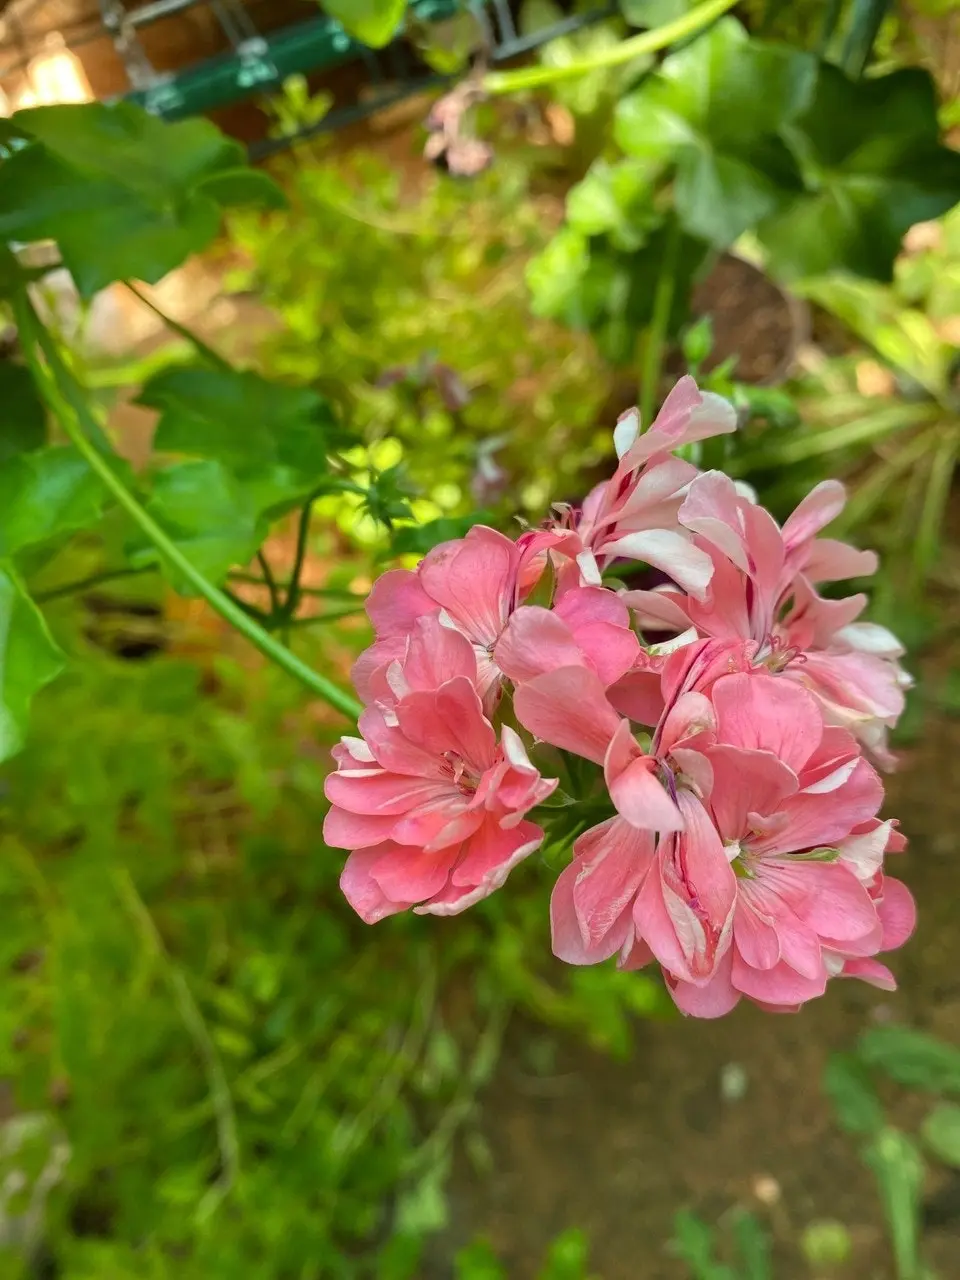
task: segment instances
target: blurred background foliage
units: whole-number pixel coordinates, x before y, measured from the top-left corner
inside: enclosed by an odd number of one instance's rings
[[[174,542],[258,622],[339,683],[367,637],[361,604],[374,574],[458,533],[478,515],[505,528],[541,519],[551,501],[575,501],[610,468],[615,415],[639,399],[647,419],[673,378],[688,369],[738,405],[742,429],[691,454],[746,480],[782,516],[817,479],[840,474],[852,486],[844,533],[885,552],[874,611],[917,647],[953,625],[939,601],[960,579],[948,516],[960,441],[960,253],[957,67],[937,33],[953,12],[946,0],[900,5],[749,0],[659,58],[624,43],[696,10],[684,0],[624,0],[620,14],[547,43],[510,89],[472,107],[466,127],[495,148],[493,166],[468,181],[425,169],[415,128],[401,146],[302,142],[265,177],[218,143],[198,170],[149,119],[131,118],[132,150],[117,156],[98,138],[84,161],[104,170],[88,221],[28,200],[46,179],[83,185],[74,136],[24,116],[24,147],[6,152],[0,230],[18,244],[55,238],[83,298],[66,310],[46,271],[30,295],[54,332],[70,375],[92,388],[92,422],[125,447],[123,411],[129,396],[160,420],[135,481]],[[511,877],[511,889],[457,920],[392,919],[369,931],[350,916],[336,888],[343,855],[322,847],[323,775],[341,723],[278,670],[252,657],[156,557],[52,428],[24,358],[33,338],[24,327],[0,369],[11,425],[0,433],[4,581],[18,602],[20,636],[66,655],[67,672],[48,687],[57,659],[30,668],[33,714],[6,698],[0,833],[4,980],[0,1002],[0,1250],[3,1276],[293,1280],[445,1276],[489,1280],[512,1274],[484,1238],[438,1257],[432,1241],[464,1240],[447,1192],[457,1156],[473,1179],[494,1171],[478,1099],[493,1079],[512,1014],[526,1019],[522,1059],[534,1078],[551,1074],[558,1032],[623,1060],[634,1054],[637,1020],[673,1017],[656,979],[606,968],[566,969],[550,961],[545,901],[564,851],[547,847]],[[918,1195],[925,1161],[957,1165],[957,1059],[947,1046],[879,1031],[829,1070],[827,1093],[879,1190],[896,1280],[925,1277]],[[130,277],[154,282],[194,250],[232,308],[228,325],[172,322],[159,346],[105,353],[98,337],[100,287]],[[670,1248],[694,1280],[765,1280],[773,1275],[765,1224],[740,1212],[718,1224],[681,1214]],[[806,1276],[839,1275],[856,1250],[842,1221],[813,1222],[796,1245]],[[887,1123],[870,1072],[939,1098],[913,1137]],[[322,120],[330,99],[295,79],[269,107],[276,135]],[[572,1227],[542,1260],[541,1280],[587,1280],[589,1241]],[[157,187],[180,200],[175,239],[154,239]],[[549,0],[516,6],[522,32],[558,18]],[[370,2],[364,28],[373,44],[394,18]],[[115,241],[118,184],[136,235]],[[5,650],[4,681],[22,660],[23,645]],[[146,176],[129,163],[168,148]]]

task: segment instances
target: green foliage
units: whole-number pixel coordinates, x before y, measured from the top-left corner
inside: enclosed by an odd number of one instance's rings
[[[13,755],[21,748],[26,734],[27,720],[33,696],[61,671],[64,657],[51,637],[42,616],[25,592],[20,581],[11,570],[0,568],[0,762]]]
[[[207,247],[219,229],[223,206],[237,203],[273,207],[283,202],[281,192],[266,176],[245,171],[242,147],[226,138],[209,122],[197,119],[166,125],[137,106],[125,102],[34,108],[16,113],[12,126],[30,143],[13,152],[3,163],[3,182],[0,197],[0,239],[21,241],[54,238],[82,296],[88,298],[112,281],[133,277],[154,282],[193,253]]]
[[[717,1233],[705,1222],[690,1210],[681,1210],[675,1217],[671,1249],[685,1264],[692,1280],[773,1280],[769,1233],[754,1215],[744,1210],[737,1211],[732,1220],[732,1233],[736,1261],[730,1265],[717,1259]]]
[[[862,1061],[871,1067],[882,1071],[901,1084],[940,1093],[960,1093],[960,1050],[925,1033],[908,1027],[891,1025],[871,1028],[862,1034],[858,1043],[857,1052]]]
[[[592,1280],[587,1270],[589,1262],[589,1244],[584,1233],[571,1227],[559,1235],[550,1245],[542,1267],[537,1273],[537,1280]],[[454,1280],[507,1280],[508,1273],[487,1240],[479,1238],[459,1251],[454,1261]]]
[[[954,1103],[938,1103],[926,1116],[921,1127],[920,1133],[926,1147],[938,1160],[955,1169],[960,1168],[960,1106]]]
[[[396,33],[407,7],[407,0],[323,0],[323,6],[327,13],[338,20],[347,32],[369,47],[379,48],[387,44]]]
[[[0,362],[0,402],[4,407],[4,426],[0,438],[0,466],[17,454],[42,447],[46,441],[46,416],[42,403],[29,372],[25,367],[8,360]]]

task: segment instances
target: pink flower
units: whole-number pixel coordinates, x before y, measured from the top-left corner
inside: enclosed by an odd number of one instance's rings
[[[892,633],[874,624],[855,621],[867,602],[863,594],[832,601],[817,595],[815,583],[874,573],[877,557],[834,540],[816,537],[822,527],[838,514],[845,501],[843,486],[832,480],[817,486],[780,529],[767,511],[739,495],[728,477],[712,471],[695,479],[679,512],[679,522],[695,534],[695,546],[711,557],[714,572],[705,598],[670,588],[625,593],[624,599],[636,609],[640,627],[681,631],[693,626],[700,635],[754,640],[759,646],[758,660],[816,693],[829,723],[851,729],[883,766],[894,763],[886,747],[886,734],[901,714],[910,680],[897,661],[904,651]]]
[[[324,839],[329,845],[352,850],[341,877],[341,888],[354,909],[368,924],[413,906],[418,913],[456,914],[501,887],[512,867],[538,847],[544,832],[523,816],[553,792],[557,781],[540,778],[515,731],[503,725],[499,744],[476,691],[476,654],[467,639],[429,615],[417,624],[403,664],[393,661],[391,677],[400,692],[393,704],[375,703],[360,716],[361,738],[345,737],[334,753],[339,769],[326,780],[326,794],[332,805],[324,823]]]
[[[846,731],[824,725],[819,706],[807,691],[757,670],[718,677],[709,688],[715,727],[665,766],[671,768],[683,829],[658,837],[634,829],[619,816],[577,840],[574,860],[557,881],[551,907],[555,953],[573,963],[592,963],[618,953],[625,968],[659,960],[675,1002],[687,1013],[710,1018],[727,1013],[744,996],[770,1009],[794,1008],[823,992],[829,977],[839,973],[890,983],[889,971],[871,959],[878,952],[900,945],[913,927],[912,901],[904,888],[878,872],[891,827],[874,819],[882,798],[881,782]]]
[[[693,378],[685,375],[674,387],[648,431],[639,436],[640,418],[635,408],[621,417],[613,434],[620,465],[612,478],[592,489],[579,511],[568,507],[551,527],[525,535],[521,540],[531,554],[551,550],[577,564],[584,583],[599,585],[602,570],[617,559],[640,561],[662,570],[685,589],[701,599],[709,583],[712,567],[709,555],[696,547],[676,519],[688,486],[698,473],[696,466],[671,455],[678,447],[735,430],[736,416],[731,404],[712,393],[699,391]]]
[[[433,615],[465,636],[475,648],[477,666],[476,685],[487,709],[492,709],[499,690],[500,674],[491,654],[509,616],[519,602],[519,577],[523,551],[515,542],[487,526],[474,526],[464,538],[440,544],[427,555],[415,571],[393,570],[381,576],[374,585],[365,607],[376,632],[376,642],[357,658],[352,675],[357,691],[365,702],[389,696],[383,679],[390,663],[404,657],[416,620]]]

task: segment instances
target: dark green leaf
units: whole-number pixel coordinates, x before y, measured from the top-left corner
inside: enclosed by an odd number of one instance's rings
[[[329,15],[339,20],[346,31],[364,44],[372,48],[380,48],[387,44],[397,32],[406,9],[406,0],[323,0],[323,6]]]
[[[0,465],[0,557],[7,558],[27,547],[41,543],[65,533],[92,525],[99,519],[105,496],[103,486],[80,455],[71,447],[54,447],[16,455]]]
[[[942,1042],[926,1033],[902,1026],[873,1027],[863,1033],[858,1042],[858,1056],[870,1066],[881,1069],[899,1083],[936,1092],[960,1093],[960,1050]]]
[[[39,107],[17,112],[13,120],[24,132],[44,145],[46,151],[74,169],[111,181],[162,201],[183,193],[211,174],[244,166],[244,148],[220,132],[212,123],[199,117],[170,124],[132,103],[120,102],[111,104],[91,103]]]
[[[327,451],[339,441],[336,424],[329,402],[312,390],[269,381],[252,372],[186,366],[166,369],[148,381],[137,402],[161,411],[153,446],[159,451],[192,455],[218,460],[230,468],[247,487],[257,489],[259,510],[271,510],[295,501],[315,487],[327,471]]]
[[[859,77],[865,68],[885,17],[890,7],[889,0],[853,0],[852,10],[848,32],[842,55],[842,64],[847,74],[853,77]]]
[[[800,188],[799,170],[776,132],[805,108],[814,83],[815,63],[812,57],[789,48],[750,40],[737,20],[726,18],[688,47],[666,58],[658,72],[618,105],[615,129],[617,140],[627,153],[660,170],[676,166],[675,207],[683,229],[721,248],[729,245],[744,231],[778,207],[792,190]]]
[[[24,740],[30,703],[35,693],[57,675],[63,667],[63,656],[51,637],[41,614],[26,594],[18,580],[9,569],[0,569],[0,760],[5,760],[20,750]]]
[[[16,124],[35,141],[12,155],[4,164],[0,204],[0,238],[24,241],[54,238],[82,296],[88,297],[115,279],[134,278],[155,282],[191,254],[204,248],[218,231],[222,205],[236,200],[277,205],[277,189],[268,177],[243,169],[243,149],[201,118],[168,125],[137,106],[123,102],[109,105],[98,103],[37,108],[17,113]],[[204,189],[216,177],[221,185]]]
[[[642,246],[649,234],[663,219],[653,204],[655,169],[643,161],[628,159],[612,164],[602,158],[594,162],[584,179],[570,190],[567,198],[566,215],[568,225],[584,236],[608,235],[615,248],[631,252]]]
[[[219,171],[203,179],[199,185],[202,192],[224,206],[237,206],[252,205],[268,209],[286,208],[288,202],[281,188],[263,171],[247,167]]]
[[[852,83],[835,67],[822,63],[811,105],[784,133],[803,167],[806,192],[763,222],[758,230],[774,273],[785,279],[843,269],[879,280],[889,280],[904,232],[916,222],[937,218],[960,200],[960,154],[939,145],[936,96],[929,74],[915,69],[900,70],[881,78]]]
[[[0,423],[0,463],[4,463],[15,455],[42,447],[46,440],[46,411],[27,367],[4,359],[0,364],[0,403],[3,407]]]
[[[392,538],[392,551],[397,554],[412,553],[425,554],[440,543],[463,537],[473,525],[483,522],[490,517],[484,513],[474,513],[461,517],[443,517],[419,525],[400,528],[395,531]]]
[[[228,569],[236,565],[249,563],[261,542],[264,530],[256,507],[249,494],[221,463],[210,459],[182,462],[163,468],[155,474],[148,509],[172,536],[182,551],[200,572],[215,582],[222,581]],[[131,560],[134,566],[162,561],[154,547],[138,543],[131,550]],[[184,594],[190,593],[175,575],[175,586]]]
[[[939,1160],[955,1169],[960,1169],[960,1106],[952,1103],[939,1103],[926,1116],[921,1127],[921,1135],[927,1147]]]

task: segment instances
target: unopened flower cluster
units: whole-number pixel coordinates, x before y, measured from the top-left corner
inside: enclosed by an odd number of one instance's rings
[[[389,571],[374,585],[367,607],[377,637],[353,670],[365,707],[357,736],[342,739],[327,787],[326,842],[351,851],[340,884],[353,909],[369,924],[406,909],[439,916],[459,913],[502,887],[512,869],[560,830],[578,834],[550,898],[553,951],[561,960],[581,966],[615,958],[625,970],[658,963],[678,1008],[699,1017],[720,1017],[745,998],[772,1011],[789,1011],[822,994],[831,976],[857,977],[889,990],[895,979],[877,956],[903,944],[915,922],[909,890],[885,872],[885,856],[905,846],[894,822],[880,816],[884,789],[877,769],[891,766],[886,737],[902,710],[907,679],[899,663],[902,650],[888,630],[858,619],[867,602],[863,595],[821,595],[822,585],[874,572],[875,556],[819,534],[844,506],[844,488],[831,480],[816,486],[781,527],[749,493],[718,471],[701,472],[674,451],[736,427],[733,408],[686,377],[674,388],[653,425],[641,435],[635,411],[622,417],[613,434],[620,465],[577,509],[561,508],[546,526],[511,539],[483,525],[432,550],[414,571]],[[629,579],[642,565],[660,584],[632,590]]]

